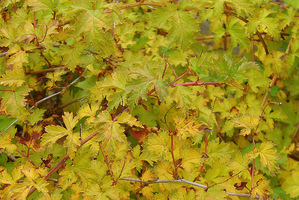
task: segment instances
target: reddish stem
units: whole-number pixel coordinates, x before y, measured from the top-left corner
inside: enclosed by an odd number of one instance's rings
[[[104,154],[104,152],[102,148],[101,142],[99,142],[99,146],[102,154],[104,158],[104,160],[107,166],[109,174],[110,175],[113,182],[111,186],[113,186],[115,183],[115,178],[114,180],[113,175],[114,177],[113,172],[110,165],[110,161],[108,160],[108,156]]]
[[[189,85],[195,86],[210,85],[221,85],[225,83],[211,82],[202,82],[198,80],[193,82],[179,83],[174,83],[173,86],[179,85],[186,86],[191,86]]]
[[[11,89],[0,89],[0,91],[14,91]]]
[[[32,160],[27,156],[18,150],[15,150],[24,157],[35,167],[36,167]]]

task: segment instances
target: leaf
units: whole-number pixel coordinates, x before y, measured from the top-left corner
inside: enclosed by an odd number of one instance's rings
[[[238,174],[240,172],[246,171],[248,169],[248,165],[250,161],[250,160],[245,157],[247,156],[241,156],[243,155],[239,152],[237,152],[236,155],[234,155],[232,160],[229,165],[230,169],[233,170],[234,174]]]
[[[200,124],[193,119],[187,119],[180,117],[176,117],[173,119],[176,126],[177,134],[178,138],[181,140],[183,140],[187,138],[188,137],[194,137],[196,133],[197,134],[203,134],[199,132],[202,131],[202,128]]]
[[[235,119],[234,119],[229,120],[233,122],[235,127],[240,127],[244,129],[241,129],[240,135],[244,135],[243,136],[251,134],[252,130],[255,130],[259,123],[259,118],[256,116],[245,115]]]
[[[5,132],[3,132],[1,133],[0,142],[0,149],[6,150],[5,151],[9,154],[7,155],[11,155],[17,148],[17,145],[13,144],[12,141],[12,136],[9,134]]]
[[[201,166],[205,159],[203,156],[197,149],[183,148],[183,150],[181,152],[182,162],[182,166],[187,172],[191,173],[197,167]]]
[[[23,69],[14,68],[13,70],[6,70],[6,74],[2,75],[2,77],[0,79],[0,84],[6,86],[12,86],[19,87],[25,83],[25,74]]]
[[[8,58],[7,63],[8,67],[10,65],[18,67],[16,68],[20,68],[22,67],[24,63],[28,63],[28,56],[26,52],[20,49],[22,48],[18,45],[16,44],[9,50],[7,55],[10,55],[9,60]]]
[[[79,120],[79,117],[77,116],[73,117],[73,113],[66,112],[65,111],[64,116],[62,116],[64,123],[68,131],[72,131],[74,127],[75,127]]]
[[[183,49],[181,50],[187,50],[191,45],[194,41],[193,34],[194,31],[196,31],[196,27],[198,26],[195,20],[191,17],[189,13],[183,11],[183,10],[179,9],[174,5],[169,5],[166,7],[158,8],[157,11],[156,16],[157,16],[156,20],[155,25],[162,28],[167,22],[167,27],[169,30],[168,38],[172,39],[178,45]]]
[[[154,84],[155,90],[157,94],[159,99],[163,102],[164,102],[166,97],[168,94],[168,85],[164,80],[160,79],[157,80],[153,82]]]
[[[45,110],[36,108],[32,111],[34,112],[32,113],[28,116],[28,120],[31,124],[32,125],[33,125],[42,120],[43,120],[43,118]]]
[[[154,134],[150,134],[148,139],[145,141],[144,145],[144,149],[145,151],[150,153],[151,154],[159,156],[160,158],[164,158],[165,154],[167,153],[170,146],[170,137],[166,131],[163,131],[158,134],[159,135]]]
[[[255,14],[247,20],[249,21],[246,25],[248,32],[248,34],[252,34],[257,32],[255,31],[264,32],[265,32],[276,39],[279,37],[279,31],[278,27],[279,23],[273,18],[268,16],[273,12],[269,10],[264,8],[265,9],[260,9],[256,12],[252,13]]]
[[[279,155],[277,151],[274,147],[274,144],[271,142],[262,142],[260,146],[256,152],[256,155],[259,155],[261,160],[262,168],[263,168],[267,167],[270,172],[270,173],[274,173],[279,169],[277,161],[279,159]]]
[[[234,151],[230,148],[230,144],[226,143],[219,143],[219,139],[218,138],[209,142],[208,146],[207,147],[207,152],[208,158],[206,162],[204,162],[210,165],[211,165],[216,162],[221,163],[227,163],[231,157],[233,152]]]
[[[46,78],[50,79],[49,80],[46,85],[46,87],[51,88],[55,86],[56,86],[56,82],[61,81],[62,79],[62,75],[66,74],[68,72],[64,70],[56,70],[52,73],[48,73],[46,74]]]
[[[117,121],[120,123],[126,123],[130,126],[132,127],[135,126],[142,128],[143,128],[143,126],[141,122],[137,121],[137,119],[133,117],[127,112],[123,112],[118,118]]]
[[[291,172],[290,176],[286,177],[286,180],[283,182],[282,187],[289,195],[290,193],[290,197],[293,198],[299,197],[299,182],[298,184],[299,176],[299,172],[297,171],[293,171],[295,172]]]
[[[112,23],[109,16],[103,12],[102,7],[103,2],[95,1],[88,4],[84,2],[76,1],[72,6],[75,11],[79,11],[78,19],[76,20],[75,29],[75,35],[83,34],[86,38],[86,42],[92,44],[95,49],[99,49],[106,55],[111,55],[114,51],[114,47],[111,42],[106,42],[113,39],[106,31],[112,28]]]
[[[25,98],[32,89],[27,86],[23,85],[23,86],[16,88],[14,92],[12,91],[8,91],[3,94],[1,104],[0,111],[4,111],[9,115],[11,115],[16,118],[22,121],[24,121],[29,113],[25,107],[25,102],[26,102]]]
[[[66,136],[67,134],[68,136],[68,130],[63,127],[59,126],[51,125],[45,128],[46,133],[44,134],[43,134],[42,138],[41,143],[43,146],[47,146],[49,143],[49,148],[52,149],[54,142],[55,144],[57,140]]]
[[[79,133],[71,133],[73,134],[68,134],[64,143],[64,147],[67,148],[67,151],[69,155],[70,159],[74,159],[75,155],[75,151],[76,153],[79,146],[80,147],[81,142],[80,139],[81,139],[79,135]]]

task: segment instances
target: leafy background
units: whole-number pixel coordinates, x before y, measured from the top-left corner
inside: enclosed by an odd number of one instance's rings
[[[298,5],[297,1],[225,0],[138,1],[64,0],[3,0],[1,4],[0,33],[0,100],[0,151],[0,198],[5,199],[245,199],[249,197],[263,199],[295,199],[299,197],[298,108]]]

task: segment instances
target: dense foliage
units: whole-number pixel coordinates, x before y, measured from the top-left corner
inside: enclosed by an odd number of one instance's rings
[[[217,199],[268,198],[295,199],[299,197],[298,131],[299,127],[298,106],[299,77],[298,68],[298,1],[234,0],[187,0],[169,1],[157,0],[147,1],[57,0],[5,0],[0,2],[0,47],[0,115],[0,199]]]

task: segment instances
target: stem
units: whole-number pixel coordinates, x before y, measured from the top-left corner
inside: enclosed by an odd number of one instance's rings
[[[167,63],[176,77],[177,79],[178,77],[175,71],[172,66],[169,62],[167,58],[167,57],[164,56],[164,52],[163,55],[163,57],[165,61],[165,71],[166,69]],[[164,72],[163,75],[164,77]]]
[[[198,81],[191,82],[181,83],[177,83],[173,84],[173,86],[180,85],[184,86],[188,86],[192,85],[195,86],[210,85],[221,85],[225,83],[211,82],[201,82],[197,80]]]
[[[113,186],[115,182],[115,179],[112,177],[114,177],[113,172],[111,168],[110,161],[108,160],[108,156],[104,154],[104,152],[102,148],[101,142],[99,142],[99,144],[100,150],[104,158],[104,160],[107,166],[109,175],[110,175],[113,182],[111,186]]]
[[[0,91],[12,91],[13,93],[13,90],[11,89],[0,89]]]
[[[30,158],[18,150],[15,150],[24,157],[35,167],[36,167],[36,166]]]
[[[276,81],[278,77],[278,75],[276,74],[274,74],[274,77],[273,77],[268,89],[261,104],[261,106],[264,106],[265,103],[272,88]]]
[[[51,68],[38,71],[26,72],[26,74],[38,74],[45,73],[53,71],[60,69],[67,69],[67,66],[63,66],[61,67]]]
[[[174,135],[172,131],[171,133],[171,149],[169,150],[171,154],[173,162],[174,168],[173,174],[173,178],[176,179],[178,178],[177,165],[175,159],[173,151],[174,153],[174,145],[173,136],[174,138],[173,134]]]
[[[116,185],[122,174],[125,166],[126,160],[124,160],[124,163],[122,167],[121,171],[119,175],[112,184],[112,186]]]
[[[171,85],[176,85],[174,83],[176,82],[188,74],[191,70],[189,67],[186,71],[187,72],[184,72],[181,76],[177,77],[174,81],[169,84]]]

